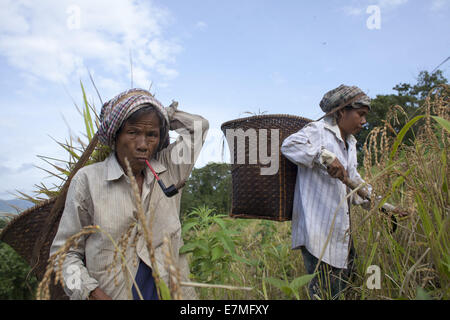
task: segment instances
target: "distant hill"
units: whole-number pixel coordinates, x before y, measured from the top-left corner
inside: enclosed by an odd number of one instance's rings
[[[20,208],[19,212],[23,211],[28,208],[32,207],[34,205],[32,202],[24,200],[19,199],[15,199],[7,200],[0,199],[0,212],[17,213],[18,213],[15,207]]]

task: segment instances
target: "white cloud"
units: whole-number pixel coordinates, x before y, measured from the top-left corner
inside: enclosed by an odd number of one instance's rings
[[[366,10],[369,5],[376,5],[380,7],[380,9],[389,10],[387,11],[393,10],[407,3],[409,1],[407,0],[379,0],[375,1],[371,0],[373,1],[367,1],[363,4],[362,5],[360,0],[357,5],[348,5],[341,8],[341,9],[346,15],[351,16],[360,16],[366,13]]]
[[[168,11],[147,1],[135,1],[79,0],[74,6],[71,0],[60,1],[42,0],[38,1],[18,0],[3,0],[0,6],[0,54],[5,57],[10,65],[19,69],[26,79],[40,79],[65,83],[72,79],[76,79],[86,74],[86,66],[95,66],[104,72],[102,82],[112,87],[117,87],[105,79],[105,73],[112,77],[122,74],[129,74],[130,64],[130,50],[133,57],[134,74],[138,83],[152,80],[144,78],[154,74],[172,79],[178,74],[174,70],[168,74],[167,70],[173,70],[171,64],[175,63],[176,57],[183,49],[175,40],[165,39],[163,33],[164,29],[173,19]]]
[[[407,3],[409,1],[407,0],[378,0],[378,5],[382,8],[386,8],[393,9]]]
[[[203,21],[198,21],[196,24],[196,28],[201,30],[205,30],[207,28],[207,24]]]
[[[358,16],[364,13],[363,9],[358,7],[359,8],[355,7],[349,6],[344,6],[342,9],[346,15],[353,16]]]
[[[447,5],[448,5],[450,1],[446,0],[433,0],[431,4],[431,10],[434,11],[438,11],[442,9]]]
[[[174,56],[181,52],[181,48],[178,44],[168,41],[162,39],[156,38],[148,43],[148,47],[152,55],[156,61],[165,61],[174,62]]]

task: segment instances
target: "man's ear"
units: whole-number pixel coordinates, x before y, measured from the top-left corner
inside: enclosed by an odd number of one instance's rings
[[[342,110],[338,110],[336,113],[336,123],[338,123],[341,118],[342,120],[343,114],[344,116],[345,109],[340,109]]]

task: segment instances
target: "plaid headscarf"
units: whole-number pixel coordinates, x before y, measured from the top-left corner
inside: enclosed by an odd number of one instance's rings
[[[100,126],[98,130],[98,137],[100,142],[113,148],[115,143],[116,133],[126,119],[147,104],[154,106],[164,117],[166,123],[160,124],[163,126],[167,126],[169,122],[167,112],[161,103],[153,97],[150,92],[142,89],[130,89],[118,95],[109,101],[103,104],[100,115]],[[165,141],[165,137],[160,136],[161,141]],[[164,130],[164,132],[168,132],[168,130]]]
[[[350,100],[355,97],[359,94],[365,94],[361,97],[350,105],[354,108],[358,108],[366,106],[371,110],[370,103],[370,99],[359,87],[353,86],[340,85],[340,86],[326,93],[323,97],[320,103],[320,107],[326,114],[343,103]]]

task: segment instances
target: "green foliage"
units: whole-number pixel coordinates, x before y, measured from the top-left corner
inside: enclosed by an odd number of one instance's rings
[[[51,198],[58,195],[60,189],[71,173],[74,167],[87,147],[87,145],[92,139],[99,125],[98,117],[94,105],[88,102],[84,86],[80,80],[83,101],[83,105],[81,109],[75,104],[75,106],[80,114],[85,125],[85,131],[84,135],[87,139],[87,143],[83,141],[78,137],[74,140],[72,137],[64,142],[55,141],[67,154],[69,160],[57,159],[47,156],[38,155],[38,157],[52,167],[54,170],[52,171],[39,167],[51,176],[56,177],[62,182],[58,185],[51,187],[41,182],[40,185],[36,185],[35,196],[28,195],[21,192],[19,198],[37,203],[47,198]],[[112,148],[98,143],[96,148],[92,153],[86,165],[102,161],[110,154]],[[56,161],[65,164],[63,168],[54,163]]]
[[[307,274],[293,279],[290,283],[287,279],[283,280],[276,278],[270,277],[263,279],[265,281],[281,290],[286,296],[290,299],[294,297],[298,300],[300,300],[299,289],[309,283],[317,274]]]
[[[183,190],[181,201],[181,214],[182,216],[188,213],[194,208],[202,206],[206,206],[211,208],[215,208],[216,213],[227,214],[230,212],[231,204],[231,168],[229,164],[223,163],[210,163],[201,168],[194,168]]]
[[[416,85],[412,85],[403,83],[396,85],[393,89],[397,91],[399,96],[406,97],[410,98],[410,105],[406,106],[411,106],[416,108],[420,106],[431,90],[435,87],[443,84],[447,84],[448,80],[444,76],[441,70],[437,70],[431,74],[427,71],[421,71],[418,76]]]
[[[225,284],[234,276],[229,271],[229,266],[232,261],[238,261],[245,264],[249,262],[237,255],[236,250],[237,232],[230,227],[230,221],[224,219],[225,215],[220,215],[214,214],[214,210],[205,206],[201,206],[191,211],[184,219],[182,233],[185,242],[184,246],[180,249],[180,253],[191,253],[191,271],[196,281],[206,283]]]
[[[29,274],[30,268],[28,264],[9,246],[6,243],[0,242],[0,300],[19,300],[33,299],[34,297],[37,286],[37,279]],[[6,225],[7,221],[6,219],[0,218],[0,231]]]
[[[380,293],[376,293],[357,282],[352,285],[361,288],[361,299],[376,298],[378,294],[382,296],[397,299],[448,299],[450,295],[449,285],[450,277],[450,242],[448,228],[450,221],[448,213],[450,197],[448,185],[449,168],[448,164],[450,123],[448,119],[449,115],[448,100],[450,89],[447,85],[426,103],[430,106],[429,113],[435,112],[438,116],[428,114],[415,116],[400,129],[388,152],[384,154],[385,160],[379,163],[390,164],[388,170],[381,165],[371,167],[376,172],[386,171],[380,180],[371,182],[375,193],[384,195],[383,202],[388,196],[396,203],[410,210],[410,216],[406,219],[399,219],[399,228],[395,234],[388,232],[381,222],[384,216],[372,215],[367,226],[362,224],[354,236],[363,255],[359,257],[359,275],[364,275],[364,268],[369,264],[379,265],[385,276]],[[415,129],[417,134],[411,144],[404,143],[406,135]]]
[[[396,121],[390,124],[397,134],[403,126],[412,118],[416,116],[419,112],[424,113],[420,108],[423,104],[425,99],[430,91],[437,86],[443,84],[447,84],[448,80],[444,77],[441,70],[438,70],[431,74],[426,71],[421,71],[418,76],[417,83],[413,85],[405,83],[401,83],[396,85],[393,90],[397,91],[397,94],[381,95],[377,95],[371,102],[371,111],[367,116],[367,127],[360,132],[356,137],[358,142],[357,146],[360,151],[358,155],[358,160],[362,160],[362,154],[361,149],[368,135],[373,128],[383,126],[391,107],[397,105],[402,107],[406,114],[399,114]],[[418,128],[408,132],[404,139],[406,144],[411,145]],[[391,131],[389,134],[394,135]]]

